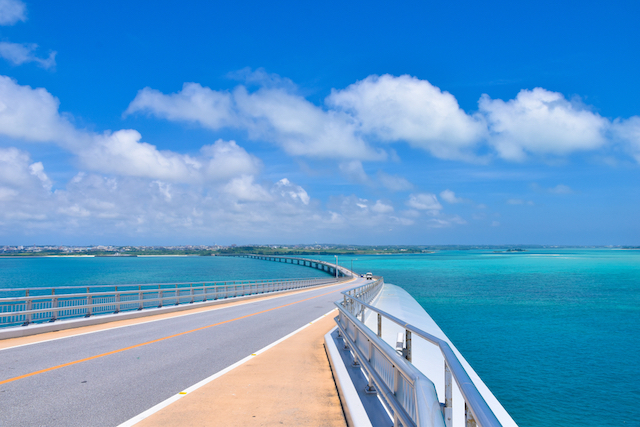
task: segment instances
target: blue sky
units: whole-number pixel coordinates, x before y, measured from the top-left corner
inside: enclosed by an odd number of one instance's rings
[[[74,1],[36,2],[0,0],[0,244],[214,244],[331,242],[357,244],[516,244],[635,245],[639,244],[640,111],[638,2],[609,2],[353,2],[111,2],[98,4]]]

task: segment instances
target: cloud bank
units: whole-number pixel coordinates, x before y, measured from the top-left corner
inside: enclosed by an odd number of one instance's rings
[[[180,91],[168,95],[147,87],[139,91],[124,113],[125,117],[140,114],[168,121],[195,124],[214,132],[230,128],[251,140],[271,144],[290,157],[307,157],[375,194],[370,199],[356,194],[326,194],[324,203],[308,187],[292,181],[286,172],[268,179],[261,177],[262,161],[233,140],[213,139],[193,153],[159,149],[134,128],[97,132],[77,127],[72,116],[59,110],[60,101],[45,89],[25,86],[8,77],[0,77],[0,235],[19,230],[28,236],[56,228],[61,234],[131,236],[148,235],[240,237],[247,240],[273,239],[274,235],[292,239],[312,241],[335,232],[377,234],[403,227],[424,230],[464,226],[467,220],[448,211],[458,205],[473,209],[481,207],[446,188],[437,195],[424,185],[378,169],[377,173],[367,172],[367,162],[402,161],[391,145],[404,144],[412,150],[422,150],[435,159],[464,162],[517,162],[589,152],[596,154],[614,148],[640,163],[640,117],[606,119],[578,101],[541,88],[520,91],[514,99],[505,101],[482,95],[476,112],[464,112],[453,95],[413,76],[372,76],[329,94],[320,106],[302,96],[291,81],[261,72],[244,72],[236,76],[245,82],[230,90],[215,90],[196,83],[185,83]],[[28,148],[51,143],[70,155],[77,172],[68,182],[56,181],[45,160],[33,157]],[[542,192],[557,195],[573,194],[571,187],[559,184]],[[507,196],[502,200],[509,205],[533,205],[532,201]]]
[[[461,109],[453,95],[434,86],[427,81],[408,76],[374,75],[340,90],[334,89],[321,106],[315,105],[299,95],[288,81],[280,86],[281,80],[273,79],[253,92],[241,84],[231,91],[218,91],[193,83],[186,83],[180,92],[166,95],[148,87],[141,90],[126,110],[126,115],[141,113],[172,121],[196,123],[211,130],[230,128],[244,131],[250,138],[275,143],[290,155],[323,158],[335,156],[344,160],[381,161],[389,157],[388,143],[404,143],[427,152],[439,159],[479,162],[488,162],[491,157],[517,162],[537,157],[559,157],[581,152],[596,152],[618,143],[637,160],[640,144],[637,128],[640,118],[610,120],[599,115],[578,100],[568,100],[562,94],[539,88],[521,90],[512,100],[491,99],[486,93],[479,98],[477,111],[469,113]],[[265,81],[264,71],[257,72],[259,78],[245,71],[242,75],[251,83]]]
[[[284,177],[273,183],[259,179],[262,162],[234,141],[217,140],[193,154],[160,149],[142,139],[142,135],[132,128],[99,133],[75,127],[73,117],[59,111],[60,101],[45,89],[21,85],[11,78],[0,76],[0,138],[16,146],[0,148],[0,236],[20,231],[24,236],[55,232],[62,235],[120,236],[157,235],[200,239],[204,236],[220,236],[259,240],[277,234],[286,239],[308,235],[307,239],[317,239],[318,230],[333,231],[353,227],[355,220],[360,229],[366,226],[379,227],[389,222],[404,224],[414,222],[396,214],[392,205],[380,200],[367,204],[367,209],[354,216],[349,203],[326,210],[301,186]],[[54,182],[46,169],[46,164],[33,158],[26,148],[52,143],[71,155],[79,170],[68,182]],[[355,169],[362,168],[360,161],[354,161]],[[167,109],[167,117],[178,114]],[[234,120],[230,114],[221,120]],[[213,120],[208,126],[217,126]]]

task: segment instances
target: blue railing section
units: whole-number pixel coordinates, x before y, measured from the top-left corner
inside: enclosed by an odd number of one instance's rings
[[[272,279],[186,283],[152,284],[75,287],[0,289],[0,327],[7,326],[28,325],[32,323],[52,322],[61,319],[83,317],[187,304],[310,287],[337,282],[334,277],[290,279]]]

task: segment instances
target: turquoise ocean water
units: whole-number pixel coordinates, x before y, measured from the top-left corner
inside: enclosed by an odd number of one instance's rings
[[[24,258],[10,257],[0,258],[0,288],[22,288],[68,286],[109,285],[164,283],[235,280],[292,278],[323,277],[323,273],[317,270],[289,264],[253,261],[245,258],[229,257],[187,256],[187,257],[59,257]]]
[[[403,287],[416,298],[450,338],[520,426],[638,426],[637,405],[640,401],[640,251],[593,249],[547,249],[516,253],[494,253],[488,250],[448,251],[420,255],[339,257],[340,264],[355,270],[362,273],[369,271],[385,277],[385,281]],[[140,258],[70,258],[0,259],[0,288],[50,286],[174,282],[268,278],[316,277],[324,274],[318,270],[293,265],[237,258],[215,257]],[[333,256],[321,257],[333,262]]]
[[[640,426],[636,413],[640,398],[640,251],[581,249],[533,250],[523,253],[494,253],[490,251],[446,251],[422,255],[382,256],[358,256],[352,267],[359,273],[370,271],[407,290],[426,310],[448,336],[520,426]],[[339,262],[350,269],[351,257],[344,256]]]

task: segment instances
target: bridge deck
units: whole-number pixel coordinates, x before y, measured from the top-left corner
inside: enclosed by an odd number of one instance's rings
[[[194,310],[187,314],[166,315],[159,319],[147,318],[5,340],[0,345],[0,425],[47,426],[89,425],[116,426],[175,396],[304,326],[333,309],[333,302],[341,297],[340,292],[356,284],[344,283],[274,295],[245,302],[230,302],[217,307]],[[284,425],[336,425],[321,422],[340,422],[341,410],[322,344],[322,336],[331,328],[332,318],[326,317],[240,366],[227,373],[192,395],[180,396],[174,404],[176,409],[192,400],[209,396],[216,400],[224,398],[208,393],[216,387],[229,388],[223,383],[238,381],[236,392],[225,397],[227,405],[204,404],[178,423],[182,425],[209,408],[207,425],[233,425],[230,420],[214,416],[221,411],[236,420],[242,414],[260,417],[263,425],[272,423],[264,417],[282,418]],[[314,418],[316,409],[309,409],[304,402],[323,402],[321,418]],[[241,381],[242,375],[255,381],[253,388]],[[234,407],[233,394],[245,393]],[[264,402],[261,412],[256,412],[259,402]],[[247,426],[251,422],[238,422]]]
[[[169,426],[258,426],[273,425],[347,427],[323,344],[323,335],[335,325],[333,318],[337,312],[333,312],[263,353],[259,354],[248,361],[136,424],[136,427]]]

